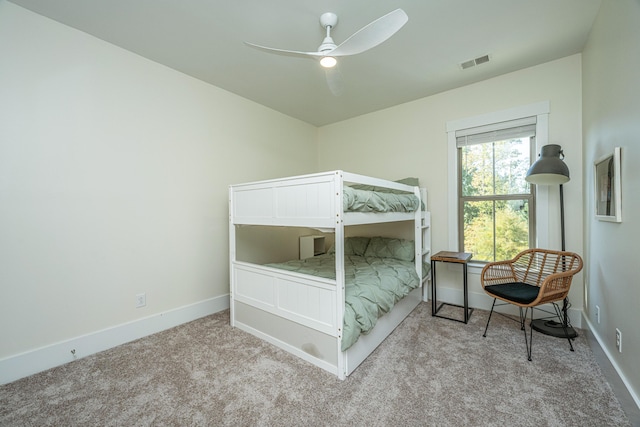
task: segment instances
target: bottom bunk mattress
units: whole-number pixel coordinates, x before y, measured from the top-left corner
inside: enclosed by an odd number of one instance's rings
[[[397,302],[421,284],[416,272],[414,262],[393,257],[393,251],[381,250],[374,257],[370,254],[358,255],[345,255],[345,307],[341,348],[343,352],[357,341],[360,334],[365,334],[372,330],[376,323],[378,318],[390,311]],[[332,279],[335,279],[335,260],[333,252],[302,260],[294,260],[283,263],[273,263],[266,266]]]

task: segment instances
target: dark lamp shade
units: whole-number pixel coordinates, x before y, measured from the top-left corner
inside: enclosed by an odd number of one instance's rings
[[[540,155],[537,161],[531,166],[526,175],[525,180],[530,183],[538,185],[557,185],[567,183],[570,179],[569,169],[562,159],[564,156],[560,145],[550,144],[542,147]]]

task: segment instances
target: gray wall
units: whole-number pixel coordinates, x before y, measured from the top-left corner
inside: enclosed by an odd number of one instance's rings
[[[583,54],[583,101],[585,232],[585,314],[596,336],[626,383],[633,391],[637,402],[640,394],[640,280],[633,269],[638,259],[640,236],[640,105],[640,3],[636,0],[605,0],[596,21]],[[612,153],[615,146],[622,147],[622,223],[599,222],[594,216],[593,162],[603,156]],[[615,345],[615,328],[622,332],[622,353],[618,352]],[[596,305],[600,307],[600,324],[595,317]]]

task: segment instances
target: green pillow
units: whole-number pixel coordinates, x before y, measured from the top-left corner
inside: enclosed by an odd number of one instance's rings
[[[371,239],[364,255],[366,257],[393,258],[410,262],[414,260],[415,254],[415,246],[413,240],[408,240],[395,238],[373,237]]]
[[[402,179],[395,181],[395,182],[411,186],[419,186],[419,179],[414,177],[410,177]]]
[[[344,255],[352,255],[363,256],[366,250],[369,243],[370,239],[369,237],[346,237],[344,243]],[[329,248],[328,253],[335,253],[335,244]]]

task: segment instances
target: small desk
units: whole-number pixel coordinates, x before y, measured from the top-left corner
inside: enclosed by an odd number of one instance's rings
[[[470,317],[473,311],[473,308],[469,309],[468,304],[467,262],[472,258],[472,253],[458,252],[442,251],[431,256],[432,291],[432,316],[458,321],[467,324]],[[437,306],[436,287],[436,262],[457,263],[463,265],[463,281],[464,301],[463,306],[453,304],[445,303],[444,302]],[[437,314],[444,304],[446,305],[463,308],[464,310],[464,320],[457,319],[440,315]]]

